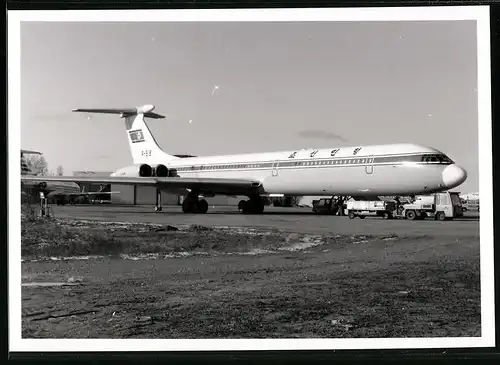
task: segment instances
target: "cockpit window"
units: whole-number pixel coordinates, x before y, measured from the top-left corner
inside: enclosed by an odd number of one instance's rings
[[[436,163],[447,164],[451,164],[454,162],[444,154],[427,154],[429,155],[424,155],[423,154],[421,162]]]
[[[450,158],[443,154],[439,155],[438,154],[438,158],[442,158],[441,159],[440,161],[444,163],[452,164],[453,162]]]

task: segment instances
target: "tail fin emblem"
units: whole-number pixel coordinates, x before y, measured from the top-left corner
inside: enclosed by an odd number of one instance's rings
[[[134,143],[144,142],[144,136],[142,130],[131,130],[133,131],[129,131],[130,139],[131,137],[131,142]]]

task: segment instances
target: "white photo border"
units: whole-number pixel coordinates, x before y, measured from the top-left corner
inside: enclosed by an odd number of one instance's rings
[[[382,8],[299,8],[293,9],[155,10],[43,11],[8,11],[8,122],[9,164],[8,233],[9,241],[8,250],[9,350],[14,352],[115,351],[210,351],[233,350],[295,350],[356,349],[390,349],[495,347],[493,219],[492,145],[490,49],[490,27],[489,6],[423,7]],[[139,22],[164,21],[177,22],[208,21],[212,22],[233,21],[436,21],[446,20],[477,20],[478,88],[478,128],[481,207],[480,230],[481,312],[481,337],[441,338],[330,339],[174,339],[168,340],[116,339],[21,339],[21,282],[20,215],[21,209],[19,196],[20,176],[19,152],[21,148],[20,119],[21,114],[20,95],[20,22],[40,21],[49,22]]]

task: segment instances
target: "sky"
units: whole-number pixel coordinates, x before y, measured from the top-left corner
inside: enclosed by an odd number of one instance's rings
[[[42,150],[51,170],[62,164],[66,176],[77,170],[112,171],[132,163],[123,121],[118,116],[71,113],[74,108],[133,107],[153,103],[158,113],[166,115],[166,119],[146,120],[160,146],[169,154],[212,155],[392,143],[415,143],[437,148],[467,170],[469,179],[457,189],[464,192],[479,191],[476,21],[387,21],[381,22],[213,22],[157,23],[25,22],[21,26],[21,148]],[[213,94],[214,85],[220,86]]]

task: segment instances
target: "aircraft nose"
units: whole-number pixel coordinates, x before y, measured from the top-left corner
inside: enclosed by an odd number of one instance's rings
[[[448,166],[443,170],[442,174],[442,178],[444,186],[449,189],[456,187],[463,183],[467,178],[467,174],[466,170],[459,166],[453,164]]]

